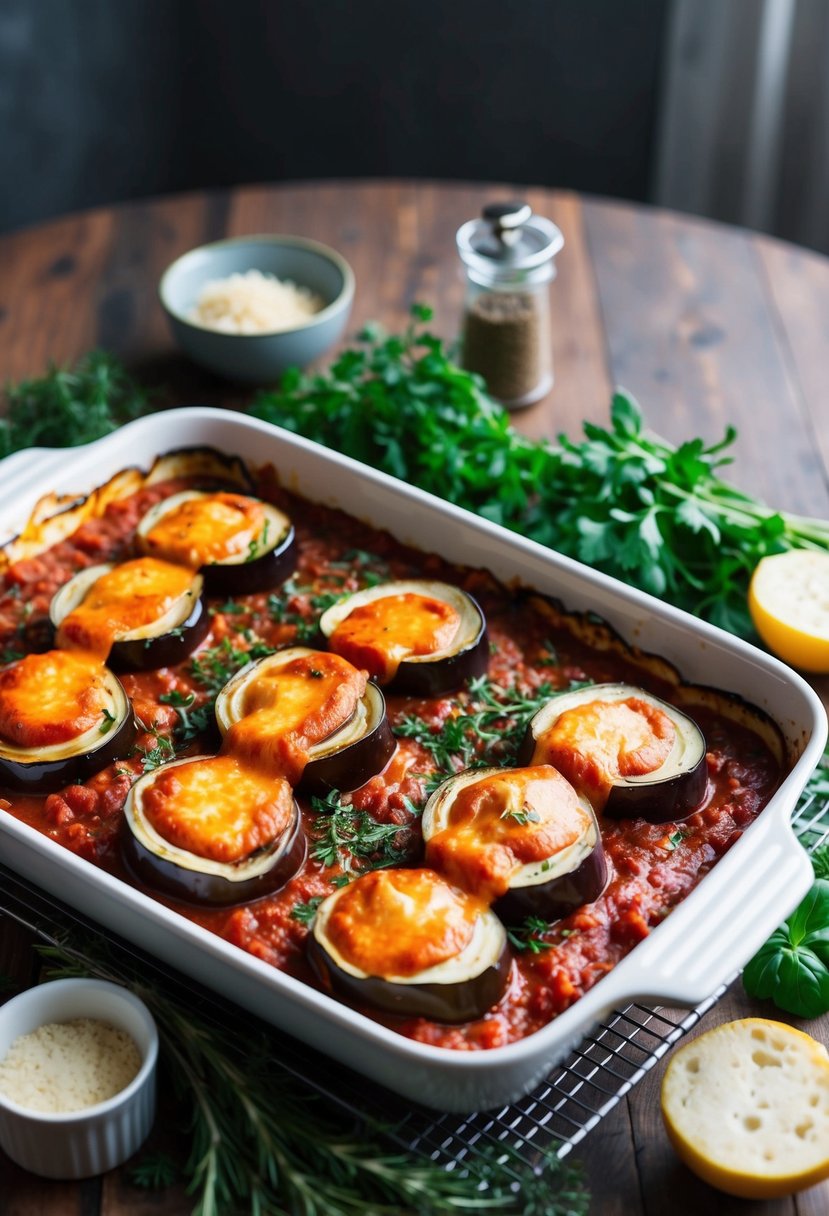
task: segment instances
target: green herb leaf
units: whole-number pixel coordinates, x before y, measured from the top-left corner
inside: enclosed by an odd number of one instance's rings
[[[324,799],[312,797],[311,802],[315,815],[311,827],[312,843],[311,856],[326,867],[340,867],[344,873],[355,876],[368,870],[404,864],[412,859],[414,842],[404,824],[377,822],[368,811],[360,810],[342,801],[338,791],[331,791]]]
[[[179,1177],[179,1171],[178,1167],[171,1157],[164,1153],[156,1152],[143,1155],[135,1165],[129,1169],[129,1178],[133,1185],[150,1190],[161,1190],[173,1185]]]
[[[770,938],[745,968],[742,981],[748,994],[763,999],[772,999],[779,1008],[802,1018],[815,1018],[829,1011],[829,879],[817,879],[807,895],[792,915]]]
[[[291,910],[291,918],[309,926],[316,913],[317,909],[322,901],[322,896],[315,896],[305,902],[297,903]]]
[[[816,879],[829,879],[829,843],[816,849],[811,858]]]
[[[501,1216],[586,1216],[589,1201],[577,1166],[558,1159],[554,1146],[539,1153],[536,1169],[524,1163],[509,1146],[475,1147],[451,1170],[392,1145],[395,1129],[370,1118],[352,1127],[339,1108],[329,1107],[275,1062],[274,1035],[252,1026],[241,1038],[236,1024],[230,1030],[200,1016],[191,1005],[165,994],[154,977],[146,977],[109,953],[100,938],[88,939],[78,948],[40,948],[53,977],[90,975],[127,985],[149,1006],[159,1027],[164,1075],[185,1106],[188,1130],[187,1158],[182,1171],[195,1206],[193,1216],[216,1216],[243,1211],[260,1216],[287,1212],[313,1216],[449,1216],[453,1213],[492,1213]],[[157,1160],[142,1168],[143,1184],[164,1185],[164,1163]]]
[[[521,927],[509,929],[507,933],[508,939],[513,947],[520,952],[528,952],[536,954],[552,948],[553,943],[546,940],[543,936],[550,928],[549,924],[539,917],[528,916]]]
[[[86,355],[71,369],[51,367],[45,375],[5,387],[5,417],[0,418],[0,458],[28,446],[65,447],[87,443],[106,435],[124,423],[147,411],[150,405],[149,398],[115,357],[99,350]]]
[[[457,713],[446,719],[439,730],[413,713],[402,716],[394,724],[394,733],[403,737],[413,738],[430,753],[439,772],[445,775],[473,766],[508,766],[513,763],[530,718],[558,692],[565,691],[545,682],[529,692],[516,685],[506,689],[482,677],[469,682],[468,688],[457,696]],[[566,686],[570,689],[583,685],[575,682]]]
[[[377,325],[364,329],[360,348],[344,352],[325,374],[293,375],[277,390],[259,394],[251,412],[380,469],[637,586],[744,636],[755,637],[745,601],[750,574],[761,557],[795,546],[829,550],[829,524],[778,513],[720,479],[719,470],[731,460],[725,453],[736,437],[732,427],[712,446],[694,438],[676,448],[648,433],[638,403],[624,392],[614,394],[608,428],[585,423],[580,443],[560,436],[557,444],[529,439],[512,428],[508,414],[488,399],[480,379],[454,365],[444,344],[422,327],[429,310],[416,305],[411,326],[401,335],[386,335]]]

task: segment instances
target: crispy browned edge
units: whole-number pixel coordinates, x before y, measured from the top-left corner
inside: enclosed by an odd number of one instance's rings
[[[0,576],[15,562],[35,556],[72,535],[87,520],[101,517],[110,503],[132,495],[145,487],[176,476],[194,477],[250,490],[254,483],[243,461],[206,446],[194,446],[177,449],[159,456],[147,472],[132,467],[121,471],[83,498],[49,493],[38,501],[20,533],[0,549]],[[670,686],[672,698],[678,706],[692,712],[695,705],[710,708],[737,723],[755,731],[768,746],[781,766],[793,765],[801,748],[795,746],[788,755],[784,736],[772,717],[740,696],[711,687],[685,683],[677,669],[665,659],[628,643],[620,634],[593,612],[570,612],[553,597],[519,588],[520,593],[553,625],[570,633],[573,637],[596,650],[613,653]]]

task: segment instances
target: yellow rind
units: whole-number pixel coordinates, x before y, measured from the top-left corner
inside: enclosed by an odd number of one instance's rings
[[[761,1163],[755,1168],[751,1167],[748,1140],[745,1156],[746,1168],[737,1169],[702,1148],[690,1129],[682,1121],[689,1118],[677,1100],[675,1081],[687,1054],[710,1052],[725,1035],[745,1034],[747,1059],[752,1047],[751,1030],[755,1027],[764,1027],[800,1046],[808,1065],[818,1073],[818,1086],[825,1085],[829,1095],[829,1055],[823,1046],[807,1034],[785,1024],[762,1018],[748,1018],[724,1024],[698,1037],[675,1053],[666,1071],[661,1088],[661,1110],[668,1138],[677,1154],[686,1166],[705,1182],[719,1190],[738,1197],[752,1199],[778,1198],[809,1188],[829,1178],[829,1138],[826,1142],[825,1157],[807,1168],[784,1172],[773,1172]],[[712,1103],[710,1118],[713,1123],[725,1119],[727,1112]],[[794,1086],[801,1084],[786,1072],[786,1080]],[[705,1073],[700,1071],[700,1084],[705,1084]]]
[[[823,625],[817,628],[805,628],[797,623],[794,602],[795,586],[808,567],[820,569],[825,564],[825,578],[829,583],[829,554],[813,551],[794,550],[764,558],[758,563],[751,580],[748,595],[749,612],[759,635],[771,651],[786,662],[801,670],[817,674],[829,674],[829,608],[827,608]],[[792,594],[792,609],[787,608],[786,599],[790,589]]]

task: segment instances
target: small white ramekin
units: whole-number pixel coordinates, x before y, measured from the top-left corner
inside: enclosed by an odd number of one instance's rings
[[[137,1150],[150,1131],[155,1113],[155,1079],[159,1037],[153,1018],[144,1003],[126,989],[109,982],[83,978],[51,981],[26,991],[0,1007],[0,1060],[6,1055],[13,1041],[45,1024],[87,1017],[104,1021],[126,1032],[134,1041],[143,1060],[139,1072],[123,1090],[106,1101],[72,1112],[44,1113],[21,1106],[0,1092],[0,1148],[21,1167],[46,1178],[75,1179],[98,1175],[122,1163]]]

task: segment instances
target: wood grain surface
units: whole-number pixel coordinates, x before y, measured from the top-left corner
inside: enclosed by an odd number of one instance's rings
[[[492,185],[330,182],[205,193],[90,212],[0,238],[0,373],[5,381],[41,373],[49,362],[64,363],[99,345],[121,355],[151,382],[171,385],[168,405],[199,402],[240,406],[247,394],[194,369],[174,350],[156,294],[160,274],[173,258],[193,246],[234,233],[279,232],[307,235],[338,247],[355,269],[357,285],[351,332],[372,318],[391,328],[402,325],[413,299],[433,304],[435,331],[452,338],[458,330],[463,287],[454,246],[455,230],[490,200],[523,193],[537,211],[556,220],[567,238],[551,293],[556,384],[546,400],[515,417],[517,426],[536,436],[579,432],[583,419],[605,422],[611,385],[623,385],[641,401],[651,427],[675,442],[698,435],[714,441],[731,422],[739,431],[731,480],[781,508],[829,517],[829,406],[827,402],[827,356],[829,352],[829,261],[806,252],[745,232],[645,208],[580,198],[570,193]],[[592,1191],[592,1216],[693,1216],[710,1211],[736,1216],[827,1216],[829,1183],[795,1197],[765,1202],[732,1201],[698,1182],[673,1156],[661,1124],[657,1102],[663,1061],[606,1117],[578,1149]],[[131,1184],[126,1168],[82,1184],[43,1183],[0,1158],[0,1214],[9,1216],[181,1216],[192,1205],[179,1189],[146,1194]],[[37,974],[28,937],[9,920],[0,924],[0,973],[26,987]],[[777,1016],[771,1006],[749,1001],[737,984],[702,1022],[700,1029],[747,1014]],[[177,1130],[162,1110],[153,1141],[175,1150]],[[829,1042],[829,1017],[809,1024],[810,1034]]]

